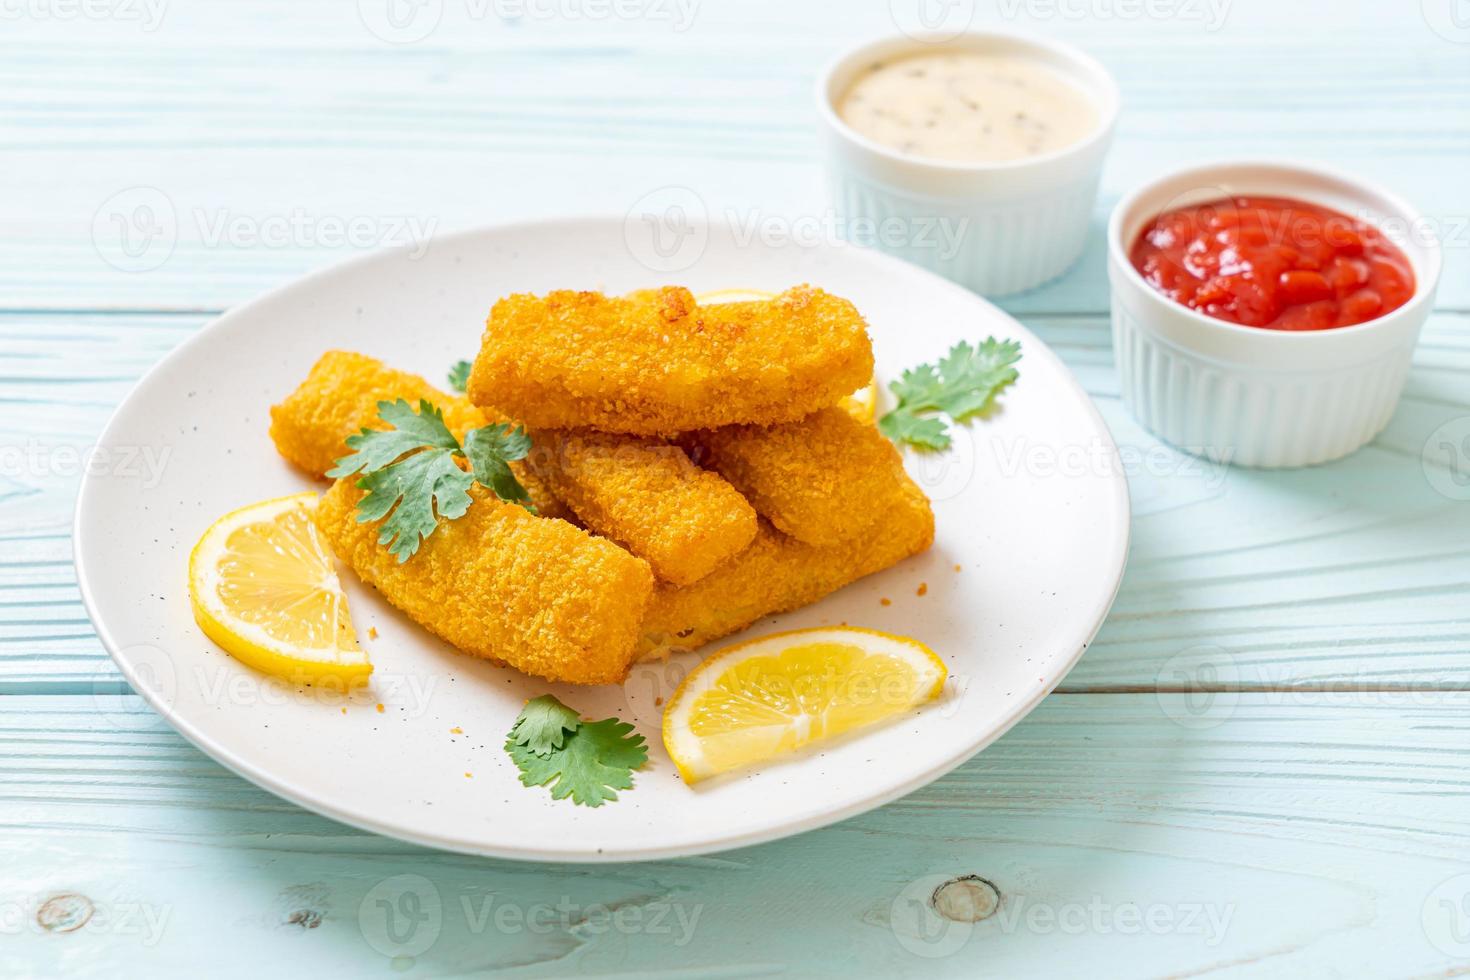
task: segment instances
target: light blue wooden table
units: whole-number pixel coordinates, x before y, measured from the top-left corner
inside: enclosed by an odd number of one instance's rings
[[[895,976],[1443,976],[1470,970],[1470,14],[1462,0],[983,0],[973,21],[1033,29],[1084,44],[1118,75],[1126,105],[1086,258],[1064,281],[1004,304],[1061,353],[1096,400],[1129,460],[1136,526],[1129,573],[1111,619],[1064,686],[1003,740],[952,775],[886,808],[815,833],[718,857],[615,867],[537,866],[446,855],[353,831],[278,800],[207,761],[129,694],[90,630],[75,587],[68,537],[78,473],[107,414],[148,366],[223,309],[348,253],[415,234],[552,214],[621,211],[666,186],[690,187],[717,217],[791,220],[824,214],[810,88],[819,65],[846,42],[892,30],[914,2],[759,0],[421,0],[388,17],[387,1],[20,0],[0,6],[0,223],[0,976],[890,975]],[[1447,272],[1399,413],[1375,444],[1337,465],[1283,474],[1209,468],[1159,445],[1121,409],[1110,351],[1100,226],[1120,192],[1163,169],[1216,157],[1267,155],[1327,161],[1399,189],[1435,217],[1446,240]],[[954,18],[974,8],[958,0],[929,10]]]

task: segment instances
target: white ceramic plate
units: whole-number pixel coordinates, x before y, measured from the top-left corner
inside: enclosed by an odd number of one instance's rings
[[[435,240],[424,254],[384,251],[314,275],[222,316],[154,367],[120,407],[100,439],[99,465],[83,482],[74,527],[80,589],[98,633],[129,681],[173,727],[219,762],[284,798],[351,825],[440,848],[512,858],[593,861],[648,859],[711,852],[819,827],[894,799],[949,771],[1007,730],[1060,681],[1099,628],[1122,576],[1130,526],[1126,484],[1106,426],[1068,371],[1038,339],[992,305],[945,280],[875,252],[842,246],[773,246],[715,226],[654,250],[634,223],[599,219],[500,227]],[[666,699],[696,657],[636,667],[624,688],[557,686],[461,655],[424,633],[347,575],[353,619],[376,667],[371,690],[357,697],[286,685],[251,671],[210,644],[192,620],[184,581],[188,551],[214,518],[241,505],[315,486],[277,456],[267,435],[268,407],[289,392],[326,348],[356,349],[440,382],[452,361],[473,356],[489,305],[504,293],[574,287],[617,292],[674,282],[701,291],[732,287],[778,290],[807,281],[851,299],[869,321],[882,383],[966,338],[1010,337],[1024,345],[1019,377],[991,418],[958,431],[954,451],[934,458],[909,456],[909,467],[934,500],[938,531],[933,550],[798,612],[761,621],[744,635],[844,622],[917,637],[943,655],[953,675],[941,700],[887,726],[761,769],[689,788],[679,781],[661,745],[659,699]],[[617,713],[647,737],[651,761],[617,802],[590,810],[521,786],[501,744],[525,699],[549,691],[594,719]],[[166,461],[159,480],[120,462],[145,450]]]

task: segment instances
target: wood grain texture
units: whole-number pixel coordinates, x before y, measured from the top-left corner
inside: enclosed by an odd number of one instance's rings
[[[889,807],[798,838],[708,858],[595,868],[527,865],[440,854],[355,831],[294,808],[234,777],[185,744],[134,698],[10,697],[0,731],[0,849],[6,870],[0,896],[6,931],[0,966],[6,976],[112,976],[120,963],[148,964],[150,975],[185,974],[207,960],[211,976],[248,977],[289,963],[289,974],[444,976],[971,976],[1068,975],[1083,961],[1108,976],[1193,975],[1221,969],[1241,975],[1429,976],[1456,966],[1420,923],[1440,915],[1439,898],[1470,887],[1463,815],[1470,789],[1468,694],[1428,694],[1394,704],[1245,695],[1194,713],[1183,695],[1055,695],[1004,739],[955,773]],[[965,874],[981,876],[1001,895],[994,914],[972,925],[939,918],[928,902],[938,885]],[[81,896],[95,909],[92,923],[68,934],[39,927],[36,912],[59,895]],[[388,935],[380,898],[394,908],[397,941]]]
[[[445,10],[441,26],[417,44],[385,44],[356,15],[388,1],[316,5],[270,0],[256,3],[170,4],[155,31],[128,20],[15,19],[0,46],[0,147],[6,151],[8,192],[0,246],[0,308],[214,309],[232,305],[355,250],[339,239],[347,222],[362,223],[359,247],[416,239],[406,222],[439,231],[551,214],[624,213],[648,192],[672,185],[692,188],[715,218],[831,221],[822,187],[812,84],[823,62],[851,42],[895,29],[890,10],[914,7],[917,0],[865,0],[835,8],[777,0],[699,1],[686,29],[656,12],[673,9],[676,0],[632,0],[648,17],[498,17],[492,0],[424,0]],[[1163,17],[1107,15],[1104,0],[1009,0],[994,4],[957,0],[978,25],[1028,29],[1083,43],[1117,75],[1126,107],[1103,181],[1089,252],[1066,279],[1009,304],[1030,312],[1105,312],[1102,222],[1117,197],[1144,179],[1183,164],[1212,158],[1273,156],[1327,162],[1395,187],[1440,221],[1450,247],[1440,300],[1448,309],[1470,309],[1470,184],[1460,179],[1470,143],[1470,73],[1465,47],[1437,35],[1412,3],[1361,3],[1347,13],[1334,0],[1233,0],[1217,31],[1198,20],[1207,1],[1162,0]],[[166,228],[135,272],[109,264],[125,233],[142,249],[141,226]],[[1372,98],[1325,66],[1351,65],[1351,78],[1372,79]]]
[[[443,21],[419,42],[393,44],[372,33],[387,2],[110,0],[99,15],[65,16],[60,5],[12,4],[0,11],[0,147],[6,162],[0,269],[0,976],[257,975],[514,976],[1060,976],[1084,969],[1102,976],[1445,976],[1470,970],[1470,762],[1470,492],[1447,478],[1441,426],[1470,419],[1470,34],[1450,20],[1452,1],[1229,0],[1152,4],[1019,0],[930,6],[1082,43],[1116,74],[1126,103],[1082,262],[1060,281],[1004,303],[1060,353],[1098,404],[1125,455],[1135,515],[1132,561],[1112,617],[1062,689],[1005,738],[950,776],[883,809],[798,838],[704,859],[611,867],[521,865],[446,855],[351,830],[282,802],[206,760],[128,693],[85,620],[71,565],[69,535],[74,488],[107,415],[146,369],[220,310],[355,252],[480,224],[572,213],[621,213],[658,188],[690,187],[716,221],[833,224],[823,191],[810,87],[822,62],[848,43],[913,21],[910,0],[825,4],[767,0],[646,0],[627,18],[534,1],[423,0]],[[1161,171],[1214,157],[1268,157],[1324,161],[1397,189],[1431,216],[1446,245],[1446,273],[1401,406],[1385,434],[1348,461],[1285,474],[1214,468],[1174,452],[1140,430],[1119,403],[1108,330],[1102,223],[1120,194]],[[994,884],[1001,904],[973,927],[934,913],[935,888],[970,874]],[[953,916],[985,911],[985,882],[949,884],[938,904]],[[94,465],[131,466],[141,479],[168,459],[166,443]]]

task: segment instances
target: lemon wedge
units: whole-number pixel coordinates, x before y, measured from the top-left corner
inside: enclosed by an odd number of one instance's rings
[[[696,302],[701,305],[714,305],[726,303],[759,301],[772,299],[776,297],[776,293],[760,290],[741,288],[730,288],[703,292],[695,295]]]
[[[839,403],[841,407],[860,421],[871,424],[875,419],[878,396],[876,379],[869,381],[867,386],[850,395],[843,398]]]
[[[333,558],[311,518],[317,494],[305,493],[254,503],[221,517],[203,535],[190,555],[189,588],[195,618],[205,635],[236,658],[262,672],[306,683],[328,679],[348,682],[365,677],[373,670],[364,651],[359,648]]]
[[[912,639],[853,627],[821,628],[774,634],[731,646],[708,658],[685,679],[671,699],[663,717],[664,744],[686,784],[767,760],[809,744],[897,716],[938,696],[949,674],[944,663],[931,649]]]

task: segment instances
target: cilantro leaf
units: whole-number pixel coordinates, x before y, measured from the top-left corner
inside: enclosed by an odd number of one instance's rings
[[[415,554],[422,541],[435,531],[440,516],[452,521],[464,515],[474,499],[468,491],[477,480],[501,500],[521,504],[534,512],[527,493],[507,464],[526,455],[532,443],[525,431],[500,424],[470,431],[463,447],[446,425],[442,411],[427,400],[420,400],[418,413],[404,400],[378,402],[379,417],[391,427],[384,430],[365,428],[345,441],[355,452],[337,460],[328,477],[341,478],[362,473],[355,486],[368,492],[357,504],[356,519],[361,524],[385,518],[378,540],[403,562]],[[469,461],[473,472],[466,472],[460,465],[461,458]]]
[[[879,429],[891,439],[926,449],[945,449],[951,444],[945,420],[924,413],[944,413],[956,422],[963,422],[984,410],[998,392],[1019,377],[1014,365],[1020,358],[1020,345],[1013,341],[1000,342],[990,336],[977,348],[965,341],[958,342],[936,365],[924,364],[904,372],[900,379],[891,383],[890,388],[898,398],[898,405],[879,420]]]
[[[460,468],[449,449],[426,449],[410,455],[398,462],[365,475],[356,485],[369,492],[358,503],[356,517],[358,523],[369,523],[391,513],[379,529],[378,540],[403,562],[416,553],[420,543],[436,529],[438,515],[451,520],[463,516],[473,501],[468,490],[474,482],[473,476]]]
[[[370,473],[387,467],[401,456],[421,448],[429,448],[459,451],[459,443],[445,423],[442,412],[426,400],[420,400],[420,409],[417,414],[406,400],[400,399],[395,402],[382,401],[378,403],[379,417],[393,427],[387,430],[363,429],[346,440],[347,447],[358,451],[336,461],[337,465],[325,475],[331,478],[339,478],[363,471]]]
[[[571,798],[574,804],[596,807],[618,798],[616,791],[633,788],[632,772],[648,761],[644,736],[632,734],[633,726],[614,717],[594,722],[581,722],[576,713],[548,694],[529,702],[510,731],[504,747],[520,771],[520,782],[527,787],[549,786],[553,800]]]
[[[505,423],[497,423],[468,431],[464,441],[464,452],[472,467],[476,480],[504,500],[520,504],[531,509],[529,494],[516,478],[508,465],[510,461],[523,459],[529,453],[532,443],[524,428],[513,428]]]
[[[965,342],[958,343],[940,363],[939,370],[943,380],[943,389],[937,393],[938,407],[958,422],[963,422],[985,408],[997,392],[1018,378],[1018,372],[1013,365],[1021,358],[1019,342],[1011,341],[1000,342],[989,336],[976,350]]]
[[[944,420],[933,417],[923,417],[895,410],[886,414],[879,422],[880,431],[893,441],[907,443],[924,449],[941,450],[948,448],[951,442]]]
[[[567,734],[576,732],[581,723],[577,712],[563,704],[552,695],[542,695],[527,702],[508,734],[509,743],[524,746],[535,755],[545,758],[554,750],[562,749]]]
[[[467,360],[460,360],[454,364],[448,373],[448,384],[454,390],[464,394],[467,390],[469,377],[472,367],[472,362]]]
[[[507,749],[521,771],[520,781],[527,787],[549,785],[553,800],[571,798],[574,804],[596,807],[617,798],[616,790],[627,790],[633,787],[632,770],[646,762],[647,752],[642,735],[629,736],[633,726],[613,718],[595,722],[585,722],[567,739],[563,748],[543,758],[525,746],[508,743]]]

